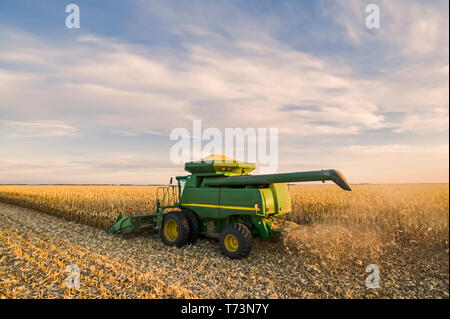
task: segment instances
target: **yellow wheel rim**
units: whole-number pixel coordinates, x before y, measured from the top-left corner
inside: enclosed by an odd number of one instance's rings
[[[164,226],[164,232],[165,236],[169,241],[173,241],[177,239],[178,235],[178,228],[177,224],[174,220],[170,220],[166,222]]]
[[[230,252],[234,252],[237,250],[239,246],[239,242],[236,236],[232,234],[227,234],[224,240],[225,248]]]

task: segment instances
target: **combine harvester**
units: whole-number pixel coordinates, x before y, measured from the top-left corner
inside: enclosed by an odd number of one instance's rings
[[[287,183],[331,180],[347,192],[352,190],[342,174],[336,170],[320,170],[316,171],[258,175],[249,175],[256,168],[254,163],[241,162],[228,158],[223,155],[212,155],[199,161],[185,163],[185,170],[192,174],[185,176],[177,176],[178,185],[158,187],[155,213],[144,215],[133,215],[125,216],[119,215],[115,223],[109,232],[127,234],[146,227],[152,227],[160,232],[161,240],[167,245],[180,247],[186,244],[194,243],[201,234],[219,239],[221,251],[225,255],[234,259],[246,258],[249,254],[252,244],[252,236],[263,238],[268,238],[278,234],[279,230],[272,229],[275,217],[291,212],[291,199]]]

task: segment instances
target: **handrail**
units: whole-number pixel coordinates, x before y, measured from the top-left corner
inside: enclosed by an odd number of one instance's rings
[[[178,201],[177,190],[177,186],[175,185],[171,185],[169,186],[161,186],[157,187],[156,198],[156,202],[157,208],[163,206],[174,206],[174,204]]]

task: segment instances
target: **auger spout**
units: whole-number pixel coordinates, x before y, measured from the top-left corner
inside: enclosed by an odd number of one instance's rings
[[[321,181],[331,180],[343,189],[347,191],[351,191],[351,188],[342,173],[334,169],[327,170],[323,170],[303,172],[298,172],[274,174],[228,176],[230,177],[222,176],[214,177],[205,179],[203,183],[204,186],[235,186],[258,185],[277,183],[302,182]]]

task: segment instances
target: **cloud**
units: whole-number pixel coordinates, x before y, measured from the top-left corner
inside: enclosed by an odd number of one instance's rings
[[[309,128],[301,133],[307,135],[330,133],[339,134],[354,134],[362,130],[383,127],[383,116],[379,114],[377,104],[365,98],[364,87],[358,80],[339,74],[334,74],[330,63],[307,54],[295,51],[276,42],[267,43],[237,42],[220,51],[208,46],[187,46],[187,58],[173,61],[169,59],[139,54],[129,45],[78,48],[79,54],[72,57],[73,62],[67,64],[63,58],[66,54],[53,47],[52,52],[58,57],[47,62],[47,67],[31,73],[32,79],[18,83],[30,93],[23,97],[19,91],[11,95],[9,102],[16,105],[26,113],[33,109],[58,110],[62,99],[66,101],[64,108],[72,114],[90,112],[91,116],[86,119],[92,125],[107,123],[111,126],[121,126],[125,123],[133,123],[137,131],[149,131],[148,123],[142,123],[142,116],[151,118],[154,131],[167,131],[176,126],[189,127],[191,118],[208,119],[208,124],[217,127],[235,127],[237,123],[244,122],[250,127],[267,127],[275,124],[271,119],[277,118],[276,125],[288,132],[301,126]],[[282,107],[286,105],[305,105],[315,105],[314,112],[284,112]],[[333,119],[335,130],[326,129],[323,125],[314,124],[321,119]],[[95,115],[97,108],[101,108],[101,123]],[[15,72],[3,71],[7,78],[15,76]]]
[[[169,181],[169,171],[171,174],[184,175],[183,169],[178,168],[166,161],[162,161],[158,158],[153,156],[142,156],[138,157],[134,154],[109,153],[108,159],[104,159],[96,153],[97,159],[87,154],[79,156],[65,157],[60,154],[55,154],[53,158],[49,159],[9,159],[4,156],[0,159],[0,169],[1,183],[29,183],[36,184],[46,183],[50,184],[57,183],[104,184],[118,184],[122,183],[131,184],[146,184],[163,183],[167,184]]]
[[[67,124],[62,121],[54,121],[50,120],[37,122],[24,122],[20,121],[0,120],[0,122],[4,127],[4,131],[9,132],[6,136],[11,138],[16,137],[52,137],[71,136],[76,135],[77,128]]]
[[[369,46],[379,52],[389,49],[390,53],[400,54],[410,59],[417,60],[423,60],[428,55],[434,56],[439,55],[444,58],[448,55],[448,1],[410,1],[406,0],[390,1],[379,0],[374,3],[380,7],[380,28],[371,30],[365,27],[365,21],[367,14],[365,10],[366,6],[375,2],[367,0],[350,0],[348,1],[326,1],[327,11],[329,15],[342,29],[347,38],[356,45]]]
[[[127,136],[137,136],[142,134],[157,135],[164,135],[160,132],[151,130],[142,130],[131,129],[127,130],[113,130],[110,132],[117,134]]]

